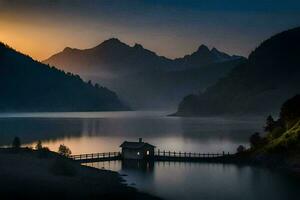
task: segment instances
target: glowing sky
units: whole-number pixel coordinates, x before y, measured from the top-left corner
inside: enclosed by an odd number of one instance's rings
[[[116,37],[129,44],[140,43],[145,47],[167,57],[177,57],[195,51],[200,44],[207,44],[210,48],[214,46],[229,53],[239,54],[247,56],[260,42],[275,33],[300,25],[300,1],[295,0],[165,0],[57,0],[0,0],[0,41],[8,44],[14,48],[39,60],[45,59],[67,46],[79,48],[90,48],[111,37]]]

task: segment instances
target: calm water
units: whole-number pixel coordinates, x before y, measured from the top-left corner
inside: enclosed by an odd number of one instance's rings
[[[44,113],[0,114],[0,146],[5,146],[10,144],[14,136],[19,136],[26,146],[34,146],[37,140],[42,140],[44,146],[48,146],[52,150],[56,151],[60,143],[69,146],[74,154],[98,152],[119,151],[119,145],[125,140],[136,140],[140,137],[162,150],[194,152],[234,152],[239,144],[248,145],[248,138],[254,131],[261,131],[264,119],[260,117],[244,118],[188,118],[166,117],[169,112],[92,112],[90,113]],[[95,167],[114,170],[129,175],[124,177],[128,184],[132,184],[139,189],[167,199],[205,199],[209,200],[228,199],[287,199],[299,193],[299,180],[290,176],[269,170],[251,167],[242,167],[234,165],[165,162],[147,163],[123,163],[115,160],[114,162],[96,163],[89,164]]]
[[[10,144],[14,136],[19,136],[26,145],[35,145],[37,140],[42,140],[44,145],[55,151],[61,143],[71,147],[73,154],[98,152],[119,151],[119,145],[125,140],[131,140],[135,141],[142,136],[144,140],[155,145],[158,149],[174,151],[199,152],[234,152],[239,144],[248,145],[248,138],[253,132],[261,130],[263,120],[259,118],[236,119],[232,118],[189,118],[167,117],[168,112],[92,112],[88,113],[32,113],[10,114],[0,114],[0,145],[5,145]]]
[[[120,161],[115,161],[111,162],[90,163],[89,166],[100,168],[110,169],[129,176],[123,176],[128,184],[148,193],[153,194],[168,200],[231,200],[280,200],[297,199],[300,194],[300,179],[287,174],[283,174],[278,172],[262,168],[244,166],[240,166],[229,164],[190,163],[172,162],[156,162],[149,166],[149,164],[125,164]]]

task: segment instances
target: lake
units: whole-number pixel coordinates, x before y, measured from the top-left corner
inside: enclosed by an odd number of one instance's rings
[[[261,131],[264,123],[264,117],[246,117],[242,118],[230,117],[211,117],[191,118],[167,117],[168,112],[133,111],[129,112],[92,112],[70,113],[20,113],[0,114],[0,146],[8,146],[15,136],[19,136],[24,146],[35,146],[37,140],[41,140],[43,144],[56,152],[59,145],[64,144],[71,148],[73,154],[115,151],[120,151],[119,145],[124,141],[136,141],[141,137],[145,141],[155,145],[159,150],[205,153],[235,152],[238,145],[248,146],[248,137],[256,131]],[[124,163],[117,161],[98,163],[90,163],[89,166],[114,170],[126,175],[127,183],[143,191],[168,199],[205,199],[209,200],[228,199],[288,199],[299,194],[299,180],[289,175],[262,168],[224,164],[164,162],[157,162],[148,164]]]

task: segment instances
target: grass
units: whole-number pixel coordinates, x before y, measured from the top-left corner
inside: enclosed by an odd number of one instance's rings
[[[263,151],[266,152],[272,153],[273,152],[283,151],[283,150],[291,152],[292,151],[296,151],[300,150],[300,119],[298,120],[292,124],[289,124],[288,129],[287,131],[286,131],[280,136],[276,138],[271,140],[264,148],[263,146]]]

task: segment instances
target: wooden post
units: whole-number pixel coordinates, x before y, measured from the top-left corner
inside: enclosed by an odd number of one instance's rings
[[[163,152],[163,156],[165,157],[165,149]]]
[[[181,152],[179,150],[179,157],[181,157]]]
[[[169,150],[169,158],[171,153]]]

